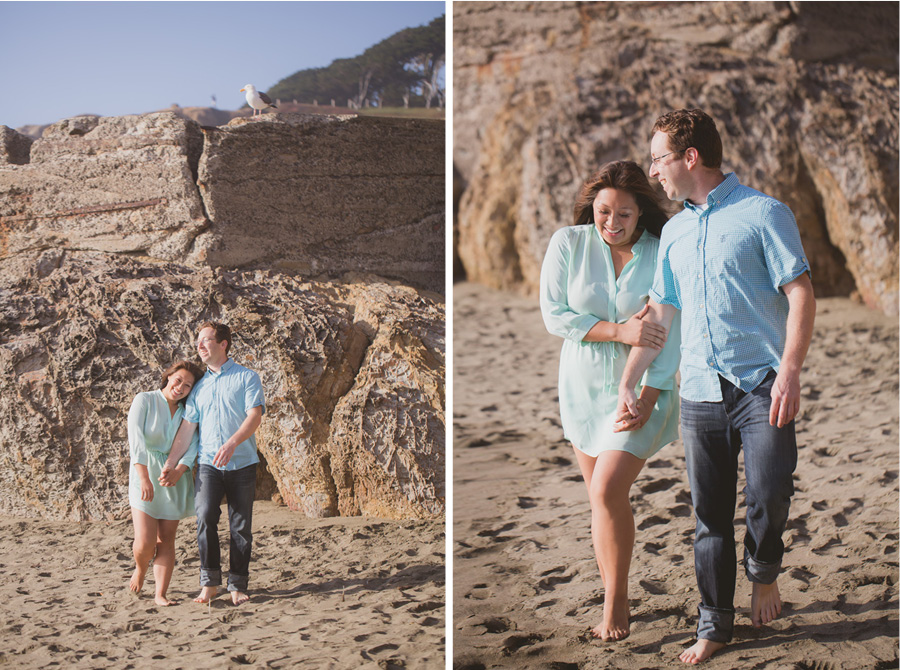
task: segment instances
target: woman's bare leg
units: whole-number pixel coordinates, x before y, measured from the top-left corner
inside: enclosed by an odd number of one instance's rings
[[[589,499],[590,499],[591,482],[596,461],[596,457],[592,457],[573,447],[575,455],[583,476]],[[591,527],[592,543],[595,550],[595,556],[603,584],[606,585],[606,578],[600,555],[596,550],[597,544],[597,530],[595,524],[595,516],[593,512],[593,502],[592,504]]]
[[[133,544],[133,551],[136,567],[129,584],[130,591],[138,594],[142,588],[150,562],[153,558],[156,551],[157,539],[157,529],[158,523],[156,519],[139,510],[132,508],[132,514],[135,538]]]
[[[589,487],[592,515],[592,533],[594,548],[605,589],[603,622],[592,630],[593,636],[606,640],[621,640],[629,635],[628,579],[635,536],[634,519],[629,496],[631,486],[642,468],[645,461],[623,451],[607,451],[600,454],[595,460]]]
[[[174,569],[175,559],[175,540],[179,520],[159,520],[156,548],[156,555],[153,566],[155,582],[155,602],[161,606],[166,606],[176,604],[175,602],[168,599],[166,595]]]

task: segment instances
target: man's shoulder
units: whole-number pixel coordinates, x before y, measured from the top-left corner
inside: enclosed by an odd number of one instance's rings
[[[679,238],[695,228],[698,219],[697,214],[685,207],[669,219],[663,227],[657,244],[662,248],[666,248]]]
[[[773,196],[746,185],[740,184],[733,191],[731,200],[735,203],[740,203],[749,206],[754,206],[759,208],[764,211],[770,211],[774,209],[781,208],[789,209],[787,205]]]
[[[260,380],[260,378],[257,372],[241,365],[232,359],[233,364],[231,365],[227,371],[228,375],[236,377],[243,383],[252,383]]]

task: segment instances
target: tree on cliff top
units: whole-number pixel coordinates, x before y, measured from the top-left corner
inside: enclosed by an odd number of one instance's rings
[[[411,100],[413,106],[430,106],[435,98],[442,103],[444,89],[439,83],[445,55],[445,17],[441,15],[426,26],[405,29],[369,48],[362,54],[353,58],[335,60],[327,67],[302,70],[282,80],[266,92],[273,99],[328,102],[333,99],[339,106],[349,101],[349,106],[361,107],[367,101],[379,106],[408,106]]]

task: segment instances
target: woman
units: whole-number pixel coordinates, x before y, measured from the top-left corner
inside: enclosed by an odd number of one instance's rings
[[[192,477],[180,477],[174,487],[164,487],[159,484],[158,479],[182,419],[184,403],[192,388],[204,373],[196,364],[180,360],[163,373],[160,390],[139,393],[133,401],[128,417],[128,431],[131,461],[129,476],[129,500],[132,510],[135,536],[133,550],[136,567],[130,582],[130,591],[140,593],[152,558],[155,583],[155,602],[162,607],[174,604],[166,595],[175,564],[175,538],[179,520],[194,515],[194,487]],[[176,468],[180,476],[192,468],[197,452],[197,436]]]
[[[660,230],[668,218],[641,168],[633,162],[616,161],[605,165],[584,184],[575,204],[575,225],[557,231],[552,237],[541,271],[541,308],[546,327],[553,334],[563,337],[559,378],[559,403],[565,437],[572,443],[589,495],[592,517],[591,529],[594,549],[605,591],[603,621],[592,629],[593,636],[605,640],[622,640],[630,634],[627,581],[636,530],[628,492],[648,457],[678,437],[678,401],[674,382],[679,360],[679,324],[677,319],[667,340],[664,328],[642,321],[655,269]],[[640,416],[627,418],[640,428],[632,432],[614,432],[618,385],[631,345],[664,348],[644,377],[639,393]]]

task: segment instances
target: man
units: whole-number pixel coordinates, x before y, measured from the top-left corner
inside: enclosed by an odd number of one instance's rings
[[[188,398],[183,419],[160,479],[162,485],[174,485],[178,478],[174,469],[199,425],[199,450],[195,494],[198,545],[201,563],[201,592],[193,601],[205,604],[216,596],[221,582],[221,570],[218,525],[223,494],[228,504],[230,536],[230,567],[227,587],[236,606],[250,599],[247,593],[252,540],[252,507],[255,495],[257,464],[259,460],[254,434],[265,411],[263,391],[258,374],[238,364],[229,357],[233,334],[225,324],[207,322],[200,326],[196,350],[208,369]]]
[[[721,173],[722,142],[712,119],[701,110],[678,110],[660,117],[653,127],[650,176],[659,180],[669,198],[685,205],[663,228],[647,318],[669,329],[676,311],[681,309],[681,428],[696,520],[694,547],[696,577],[701,596],[697,643],[680,655],[682,661],[696,665],[729,643],[733,635],[736,568],[734,533],[738,452],[744,450],[747,513],[744,546],[744,570],[752,583],[751,620],[755,627],[771,622],[782,611],[777,579],[784,551],[782,536],[788,515],[797,452],[793,421],[799,409],[799,374],[810,343],[815,315],[815,300],[796,222],[789,208],[777,200],[740,184],[734,173]],[[620,429],[632,429],[643,422],[633,389],[659,350],[636,346],[630,353],[619,391]]]

